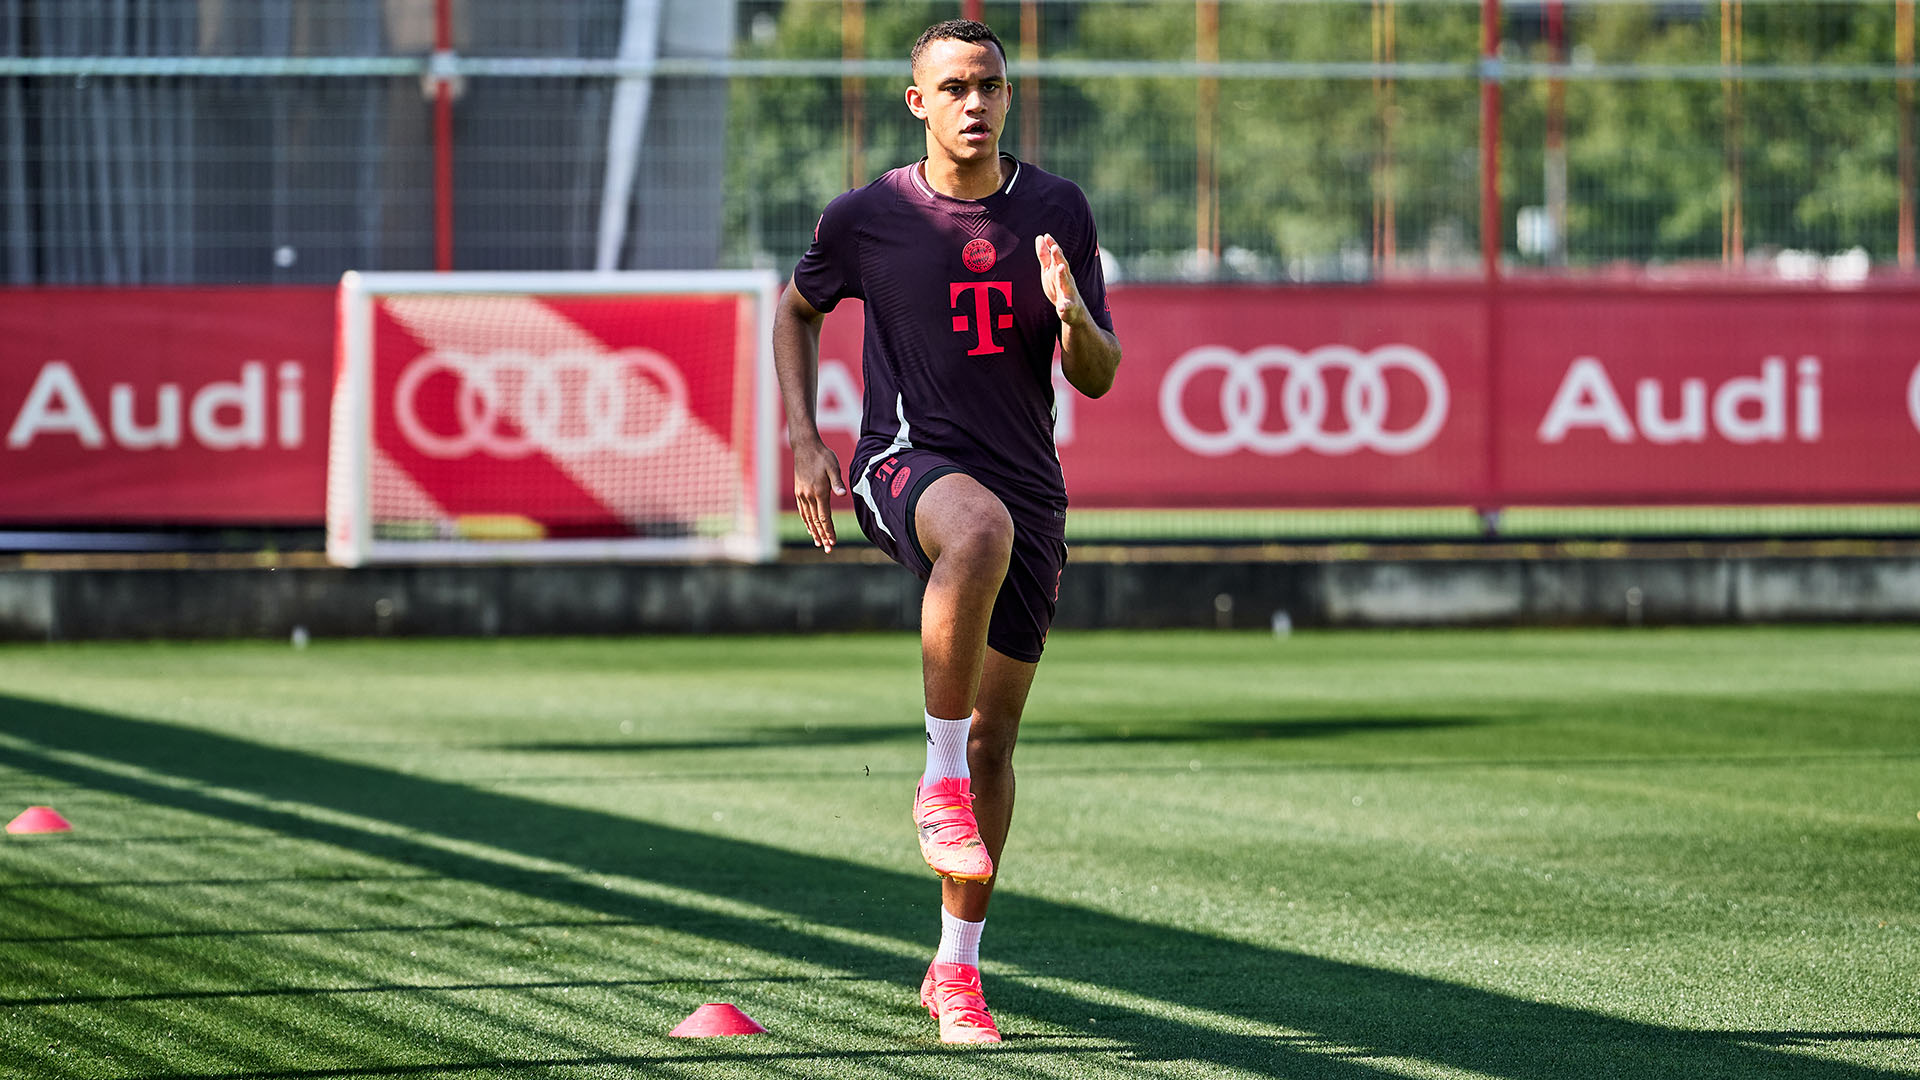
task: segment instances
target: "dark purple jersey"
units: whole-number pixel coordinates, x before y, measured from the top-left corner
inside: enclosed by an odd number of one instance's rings
[[[793,285],[807,302],[824,313],[848,297],[865,301],[863,426],[851,471],[856,489],[869,461],[910,446],[942,452],[1010,505],[1009,512],[1040,511],[1052,521],[1063,521],[1067,498],[1053,437],[1052,365],[1061,324],[1041,285],[1035,238],[1048,232],[1060,243],[1092,318],[1111,332],[1093,218],[1083,192],[1071,182],[1007,157],[1013,173],[997,193],[977,201],[949,198],[931,189],[917,164],[890,171],[864,188],[847,192],[830,202],[816,228],[814,243],[794,270]]]

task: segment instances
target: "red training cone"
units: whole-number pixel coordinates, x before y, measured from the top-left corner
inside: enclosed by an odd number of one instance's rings
[[[745,1035],[765,1032],[764,1027],[730,1003],[710,1003],[700,1006],[668,1034],[674,1037],[699,1037]]]
[[[6,832],[13,834],[44,833],[70,831],[72,827],[68,821],[50,807],[42,806],[33,806],[22,812],[6,825]]]

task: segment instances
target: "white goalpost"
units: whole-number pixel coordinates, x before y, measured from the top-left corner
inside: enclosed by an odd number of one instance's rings
[[[326,502],[328,556],[335,564],[486,561],[772,559],[776,549],[773,427],[777,422],[769,335],[778,282],[769,271],[345,274],[340,285]]]

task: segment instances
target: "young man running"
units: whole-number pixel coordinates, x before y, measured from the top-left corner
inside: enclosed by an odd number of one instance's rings
[[[979,940],[1014,802],[1013,751],[1022,712],[1053,614],[1066,553],[1064,483],[1053,440],[1052,358],[1057,343],[1067,382],[1092,398],[1111,388],[1122,351],[1112,332],[1090,207],[1077,186],[998,152],[1011,97],[1004,48],[986,25],[957,19],[929,27],[913,45],[906,107],[925,127],[927,157],[831,201],[776,311],[774,350],[794,454],[796,503],[815,544],[830,553],[836,542],[830,502],[849,488],[816,426],[819,327],[824,314],[848,296],[865,301],[863,425],[850,475],[855,514],[869,539],[926,582],[921,624],[928,758],[912,810],[923,855],[942,880],[942,935],[920,993],[947,1043],[995,1043],[1001,1039],[984,1002],[977,965]]]

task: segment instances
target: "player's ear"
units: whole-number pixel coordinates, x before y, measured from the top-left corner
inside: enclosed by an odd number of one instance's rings
[[[905,91],[905,101],[910,111],[915,117],[924,121],[927,117],[927,112],[924,102],[924,97],[916,84],[910,84]]]

